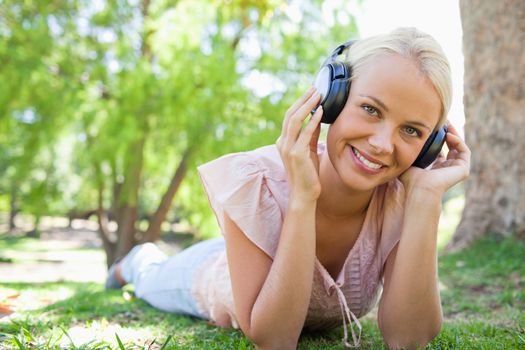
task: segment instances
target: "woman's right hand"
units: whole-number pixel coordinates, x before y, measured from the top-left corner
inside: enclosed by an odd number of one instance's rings
[[[234,302],[238,322],[245,335],[251,339],[258,349],[295,349],[307,315],[314,275],[316,243],[315,226],[316,201],[320,193],[320,184],[318,172],[319,162],[317,155],[317,143],[319,135],[319,125],[322,113],[320,107],[303,128],[303,123],[313,108],[318,104],[320,97],[313,87],[307,93],[294,103],[286,113],[281,134],[276,143],[285,167],[290,188],[287,212],[283,217],[271,216],[269,226],[280,226],[281,230],[274,255],[270,256],[264,251],[225,213],[224,234]]]
[[[317,147],[320,130],[320,122],[323,112],[322,108],[320,105],[303,128],[303,123],[313,109],[318,105],[320,98],[320,93],[313,87],[309,87],[311,88],[286,111],[281,134],[277,140],[276,144],[285,167],[290,188],[290,199],[296,199],[301,201],[308,200],[316,200],[320,194],[321,190],[321,185],[319,179],[319,161],[317,153]]]

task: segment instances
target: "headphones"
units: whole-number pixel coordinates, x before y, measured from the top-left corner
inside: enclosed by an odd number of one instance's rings
[[[357,41],[351,40],[340,45],[334,49],[332,53],[324,62],[315,79],[314,85],[321,95],[321,100],[320,104],[323,108],[322,123],[333,124],[344,107],[349,94],[351,82],[351,67],[346,63],[336,60],[336,58]],[[412,165],[420,168],[426,168],[437,158],[445,142],[447,130],[447,124],[437,130],[433,131],[425,143],[420,153],[415,161]]]

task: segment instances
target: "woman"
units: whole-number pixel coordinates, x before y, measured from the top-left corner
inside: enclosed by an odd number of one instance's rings
[[[432,37],[413,29],[401,28],[390,33],[358,41],[348,49],[346,63],[351,69],[351,87],[342,110],[328,130],[326,145],[318,144],[323,105],[316,109],[323,97],[313,86],[290,107],[285,116],[280,137],[274,145],[247,152],[227,155],[198,168],[224,237],[200,243],[168,259],[152,243],[137,247],[109,271],[108,288],[134,282],[137,295],[160,309],[206,318],[221,326],[240,327],[259,349],[294,349],[303,329],[321,329],[344,324],[344,342],[346,346],[359,346],[361,328],[358,319],[372,309],[379,294],[378,324],[385,341],[390,348],[414,348],[424,346],[438,334],[443,320],[438,285],[436,244],[442,194],[469,175],[470,151],[453,126],[449,126],[446,141],[449,152],[424,169],[412,166],[430,135],[445,124],[451,97],[450,69],[442,50]],[[350,328],[353,344],[348,343],[347,324]]]

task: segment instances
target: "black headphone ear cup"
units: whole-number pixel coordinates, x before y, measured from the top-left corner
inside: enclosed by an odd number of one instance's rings
[[[420,168],[425,168],[429,166],[438,156],[446,140],[447,127],[446,125],[441,128],[433,132],[427,140],[418,156],[413,165]]]
[[[323,123],[331,124],[335,122],[336,118],[337,118],[344,107],[347,100],[350,86],[350,81],[348,80],[345,81],[341,80],[336,80],[332,82],[330,92],[327,96],[325,100],[321,105],[323,106],[323,115],[321,121]]]
[[[348,97],[350,86],[350,70],[343,62],[333,62],[323,66],[319,72],[314,85],[321,94],[322,98],[320,105],[323,107],[323,115],[320,122],[330,124],[334,122],[344,106]]]

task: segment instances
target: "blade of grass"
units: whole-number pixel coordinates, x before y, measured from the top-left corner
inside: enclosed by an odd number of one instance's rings
[[[123,350],[125,350],[125,348],[119,337],[117,333],[115,333],[116,338],[120,349]]]
[[[170,334],[168,337],[160,349],[160,350],[164,350],[165,348],[172,338],[172,337]]]
[[[47,342],[45,348],[48,349],[50,348],[50,344],[52,339],[53,339],[53,334],[51,334],[50,337]]]
[[[45,350],[46,349],[48,349],[56,344],[62,339],[63,335],[63,333],[59,333],[56,340],[51,343],[51,341],[53,338],[53,333],[47,342]]]
[[[153,340],[148,346],[147,350],[150,350],[152,346],[152,345],[156,343],[156,338],[153,339]]]
[[[18,346],[20,350],[24,350],[25,348],[25,347],[20,341],[17,337],[13,336],[13,340]]]
[[[27,328],[23,327],[21,330],[24,336],[24,339],[26,339],[26,341],[33,342],[35,341],[33,337],[30,332],[29,332]]]
[[[73,340],[68,333],[68,332],[61,327],[58,327],[62,330],[63,334],[65,334],[70,341],[72,348],[77,348],[76,345],[75,345]]]

